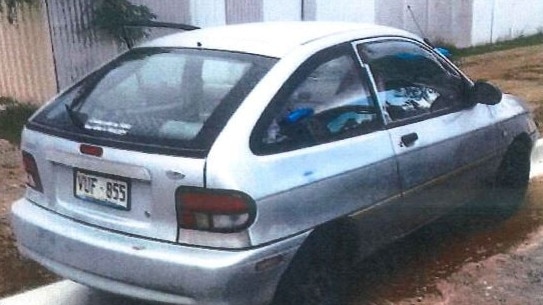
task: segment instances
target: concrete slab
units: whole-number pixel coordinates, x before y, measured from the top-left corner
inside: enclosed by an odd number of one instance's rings
[[[17,295],[0,300],[0,305],[49,305],[53,304],[70,305],[132,305],[158,305],[158,303],[151,303],[127,298],[92,289],[68,280],[64,280],[59,282],[28,291]]]
[[[543,139],[539,139],[536,143],[532,153],[531,160],[531,171],[530,176],[533,177],[543,175]]]

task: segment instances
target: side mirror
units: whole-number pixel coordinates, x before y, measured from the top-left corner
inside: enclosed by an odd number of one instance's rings
[[[470,90],[469,95],[469,102],[474,105],[478,103],[488,105],[496,105],[501,101],[502,97],[502,93],[500,89],[496,86],[492,84],[482,81],[477,81],[474,85]]]

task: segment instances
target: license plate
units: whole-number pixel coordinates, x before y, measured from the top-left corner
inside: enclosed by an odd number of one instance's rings
[[[120,177],[106,175],[75,169],[74,172],[74,193],[75,197],[85,200],[103,204],[119,209],[128,210],[130,201],[130,185],[129,181]]]

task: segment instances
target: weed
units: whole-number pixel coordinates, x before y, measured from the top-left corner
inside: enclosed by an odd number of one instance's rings
[[[519,47],[536,45],[543,44],[543,32],[538,33],[533,35],[527,36],[522,36],[518,38],[511,40],[488,44],[472,47],[460,49],[448,46],[454,57],[456,59],[463,57],[474,55],[478,55],[491,52],[505,50],[514,48]]]
[[[5,139],[14,144],[19,144],[21,131],[28,118],[37,110],[37,106],[31,104],[18,102],[17,100],[9,97],[0,97],[0,138]]]

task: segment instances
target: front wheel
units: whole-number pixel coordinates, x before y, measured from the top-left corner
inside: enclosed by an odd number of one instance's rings
[[[482,206],[485,207],[492,207],[491,211],[500,219],[507,218],[517,211],[524,201],[525,196],[529,181],[531,162],[531,141],[526,138],[517,138],[509,147],[501,163],[496,176],[494,188],[488,193]]]
[[[530,172],[531,162],[530,158],[531,154],[531,142],[527,140],[517,139],[509,147],[500,166],[496,180],[497,186],[501,188],[512,188],[519,189],[524,188],[528,185]]]

